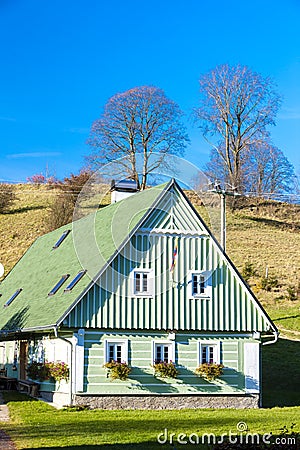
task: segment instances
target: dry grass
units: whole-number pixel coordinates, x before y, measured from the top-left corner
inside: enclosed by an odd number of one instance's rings
[[[26,185],[14,185],[16,191],[17,199],[14,203],[13,207],[6,214],[0,214],[0,262],[5,266],[5,273],[6,275],[37,237],[42,235],[47,231],[45,223],[45,219],[47,214],[47,208],[54,194],[54,192],[41,187]]]

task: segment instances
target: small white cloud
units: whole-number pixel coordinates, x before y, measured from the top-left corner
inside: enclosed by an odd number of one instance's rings
[[[23,153],[9,154],[8,153],[7,158],[11,159],[26,158],[37,158],[48,157],[61,156],[62,153],[58,152],[34,152],[30,153]]]

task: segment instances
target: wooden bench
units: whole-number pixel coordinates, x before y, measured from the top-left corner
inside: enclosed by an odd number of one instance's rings
[[[0,384],[2,388],[2,385],[4,389],[9,390],[14,390],[16,387],[17,379],[12,377],[2,376],[1,374],[0,379]]]
[[[39,384],[33,381],[27,380],[18,380],[18,389],[20,392],[24,392],[33,397],[37,397],[38,396]]]

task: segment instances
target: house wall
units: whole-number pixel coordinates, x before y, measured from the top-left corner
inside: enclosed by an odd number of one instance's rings
[[[74,403],[109,409],[115,407],[126,408],[221,407],[257,407],[259,403],[259,370],[260,366],[259,341],[246,334],[226,334],[175,332],[175,340],[169,339],[170,335],[164,332],[134,332],[128,331],[110,333],[105,330],[78,330],[71,338],[69,333],[68,338],[72,344],[72,364],[70,345],[60,339],[42,339],[29,345],[29,359],[41,357],[49,361],[65,361],[72,370],[72,385]],[[103,366],[105,362],[105,342],[115,340],[127,342],[128,354],[128,363],[132,370],[126,381],[112,380]],[[209,382],[194,374],[194,370],[199,364],[199,342],[208,342],[220,344],[220,361],[224,366],[224,374],[213,382]],[[153,342],[175,342],[175,363],[179,373],[176,379],[164,378],[154,376],[153,363]],[[69,403],[70,381],[55,382],[45,381],[40,383],[40,392],[43,397],[62,405]],[[15,342],[6,342],[9,375],[17,377],[18,372],[11,372],[14,356]],[[82,348],[83,359],[77,352]]]
[[[160,378],[154,376],[154,372],[152,367],[153,361],[152,345],[153,341],[167,340],[168,334],[159,332],[153,333],[146,332],[126,333],[111,333],[86,331],[84,341],[84,378],[83,393],[88,394],[128,394],[132,395],[161,394],[230,394],[246,393],[244,367],[244,347],[246,343],[253,342],[259,346],[259,343],[248,336],[218,335],[195,333],[175,333],[175,361],[179,374],[176,379]],[[105,362],[105,339],[110,340],[118,339],[128,341],[128,361],[132,371],[127,381],[113,380],[107,377],[107,370],[102,366]],[[224,365],[224,375],[214,382],[208,382],[194,374],[195,368],[199,365],[198,344],[200,340],[205,341],[220,342],[220,360]],[[257,383],[257,394],[260,388]],[[256,364],[259,368],[259,359]]]
[[[172,235],[147,235],[138,233],[116,258],[97,283],[89,291],[65,320],[64,325],[71,327],[129,329],[164,329],[226,331],[267,331],[268,322],[240,279],[225,262],[208,237],[180,237],[178,258],[172,277],[170,270],[176,237]],[[154,278],[153,295],[148,297],[138,297],[133,294],[132,283],[133,269],[153,269]],[[211,295],[203,298],[194,298],[191,294],[191,273],[199,271],[209,272],[208,283],[211,287]]]
[[[14,362],[17,361],[15,358],[16,353],[18,356],[18,345],[13,341],[6,341],[1,344],[3,345],[1,353],[2,353],[0,364],[6,368],[8,377],[13,377],[18,378],[19,376],[19,369],[18,364],[16,365],[17,369],[15,371]]]

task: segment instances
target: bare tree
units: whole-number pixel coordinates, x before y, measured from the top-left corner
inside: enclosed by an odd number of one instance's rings
[[[49,208],[49,213],[46,222],[47,227],[50,232],[72,221],[75,206],[77,199],[83,188],[90,178],[91,174],[90,172],[83,170],[77,175],[71,174],[70,177],[66,177],[63,181],[58,181],[53,185],[57,190],[57,194]]]
[[[244,186],[247,191],[254,193],[259,196],[266,194],[283,193],[293,190],[295,174],[293,165],[288,160],[280,149],[277,148],[268,142],[265,142],[260,144],[255,144],[251,147],[248,158],[246,158],[243,167]]]
[[[167,154],[183,155],[188,139],[185,128],[181,121],[182,113],[177,104],[168,98],[162,90],[156,87],[148,86],[141,86],[115,95],[109,99],[104,108],[103,115],[93,123],[88,144],[94,148],[94,152],[87,159],[93,168],[103,167],[106,163],[115,162],[120,165],[120,172],[125,172],[127,176],[139,182],[139,172],[142,176],[140,184],[141,189],[145,188],[149,174],[166,162]],[[137,154],[142,155],[142,168],[138,167]]]
[[[259,74],[255,73],[245,66],[220,65],[200,78],[201,105],[196,111],[196,118],[205,138],[212,146],[214,150],[213,156],[218,155],[225,169],[229,183],[239,189],[242,189],[242,174],[241,167],[243,158],[253,144],[264,142],[268,137],[268,126],[275,125],[275,118],[281,102],[280,96],[275,92],[274,84],[270,78],[264,78]]]

